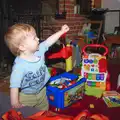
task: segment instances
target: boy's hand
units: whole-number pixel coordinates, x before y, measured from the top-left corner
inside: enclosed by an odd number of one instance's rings
[[[11,106],[14,108],[20,108],[24,106],[25,105],[23,105],[20,103],[18,98],[19,98],[18,94],[19,96],[19,89],[17,88],[12,88],[11,87],[10,92]]]
[[[69,31],[69,27],[67,25],[63,25],[61,29],[62,32],[65,33]]]
[[[16,103],[11,103],[13,109],[14,108],[20,108],[24,106],[24,105],[19,102],[14,102]]]

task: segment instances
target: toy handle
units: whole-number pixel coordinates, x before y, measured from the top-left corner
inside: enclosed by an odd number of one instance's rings
[[[98,44],[89,44],[85,46],[84,46],[82,50],[83,53],[86,54],[87,54],[85,50],[86,50],[87,47],[92,47],[97,48],[95,47],[100,48],[104,48],[105,50],[104,54],[102,55],[106,56],[108,53],[108,48],[106,46]]]

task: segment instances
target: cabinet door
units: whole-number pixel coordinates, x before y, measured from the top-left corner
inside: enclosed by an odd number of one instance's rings
[[[81,14],[85,15],[90,13],[91,11],[91,0],[76,0],[76,4],[80,5],[80,14]]]

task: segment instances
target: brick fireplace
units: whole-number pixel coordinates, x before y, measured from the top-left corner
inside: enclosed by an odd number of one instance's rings
[[[63,24],[67,24],[70,28],[70,30],[67,34],[68,39],[73,39],[74,36],[78,35],[78,31],[79,33],[86,19],[85,16],[82,15],[82,16],[78,14],[74,14],[74,7],[75,1],[73,0],[65,0],[65,7],[66,15],[66,19],[54,19],[53,17],[52,22],[53,23],[48,23],[49,21],[44,22],[43,24],[43,28],[49,28],[49,27],[55,32],[59,30],[60,30],[60,29]],[[64,10],[64,0],[59,0],[59,13],[62,13]],[[51,35],[51,31],[49,30],[44,30],[43,33],[43,38],[41,39],[46,39],[47,37]]]

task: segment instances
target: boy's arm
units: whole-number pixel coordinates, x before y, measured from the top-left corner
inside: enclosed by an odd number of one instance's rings
[[[48,38],[46,40],[46,44],[49,46],[53,45],[63,34],[69,31],[69,27],[67,25],[63,25],[61,28],[61,30],[55,33]]]
[[[11,88],[10,91],[10,96],[11,104],[13,108],[19,108],[23,106],[24,105],[20,104],[19,99],[19,88]]]
[[[37,50],[35,54],[39,56],[39,55],[43,55],[48,49],[51,45],[52,45],[65,33],[69,31],[69,27],[67,25],[63,25],[60,31],[57,32],[52,35],[45,40],[44,42],[40,43],[39,48],[38,52]]]
[[[22,106],[19,101],[19,90],[21,83],[22,80],[24,75],[24,70],[23,65],[19,64],[18,65],[15,61],[13,68],[12,67],[12,71],[10,79],[10,94],[11,104],[13,108],[18,108],[22,107]]]

